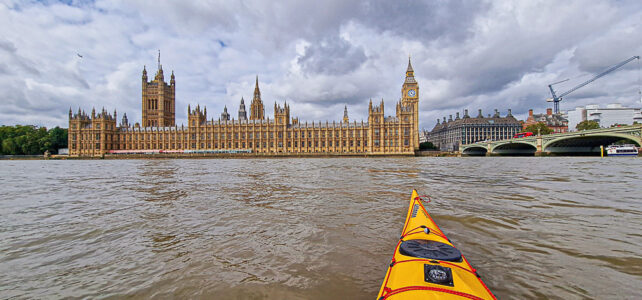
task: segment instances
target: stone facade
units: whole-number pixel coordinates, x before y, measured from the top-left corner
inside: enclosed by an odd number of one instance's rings
[[[445,116],[442,122],[438,119],[436,124],[432,131],[426,134],[426,140],[432,143],[442,151],[458,151],[460,146],[486,140],[501,140],[511,138],[521,130],[521,124],[512,116],[510,108],[506,117],[501,117],[496,109],[494,116],[483,117],[481,108],[476,118],[471,118],[468,114],[468,110],[466,109],[461,119],[458,111],[454,120],[451,114],[447,121]]]
[[[249,119],[245,117],[244,103],[242,98],[238,120],[230,119],[226,108],[219,120],[208,119],[206,108],[198,106],[193,109],[188,105],[188,125],[174,125],[175,81],[173,73],[169,85],[163,82],[162,67],[159,60],[158,72],[152,82],[147,82],[147,70],[143,69],[143,123],[132,126],[124,115],[121,123],[117,125],[117,112],[109,113],[103,109],[98,115],[94,110],[90,115],[79,109],[74,115],[69,110],[69,156],[99,156],[112,153],[144,153],[156,151],[172,153],[192,153],[200,151],[238,151],[268,154],[272,153],[295,154],[303,153],[356,154],[413,154],[418,148],[418,112],[419,90],[410,61],[406,73],[406,78],[401,88],[402,94],[401,100],[395,104],[395,116],[385,116],[383,98],[377,106],[370,101],[367,122],[349,122],[346,106],[343,121],[301,123],[298,118],[290,118],[290,106],[286,103],[280,105],[274,104],[274,117],[266,120],[257,77],[254,94],[250,107]]]

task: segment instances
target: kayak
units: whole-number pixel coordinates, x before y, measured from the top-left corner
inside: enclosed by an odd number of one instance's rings
[[[455,248],[446,236],[435,223],[426,210],[422,202],[423,198],[413,190],[403,230],[377,298],[378,300],[391,299],[496,299],[483,282],[475,270],[457,248]]]

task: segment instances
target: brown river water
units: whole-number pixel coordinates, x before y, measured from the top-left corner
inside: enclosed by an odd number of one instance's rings
[[[129,160],[31,161],[0,161],[0,298],[18,299],[35,298],[180,298],[231,299],[375,299],[404,222],[411,189],[430,195],[434,200],[426,206],[436,222],[468,259],[499,299],[642,299],[642,158],[529,157],[433,158],[412,158]]]

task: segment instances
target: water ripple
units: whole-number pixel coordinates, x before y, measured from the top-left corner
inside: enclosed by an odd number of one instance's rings
[[[642,234],[638,233],[642,223],[642,178],[638,176],[642,161],[637,159],[491,157],[487,158],[397,158],[189,160],[0,161],[0,177],[3,181],[0,215],[0,298],[140,298],[373,299],[381,283],[404,220],[410,190],[414,188],[433,197],[427,208],[444,231],[479,271],[488,285],[500,299],[641,298],[642,277]]]

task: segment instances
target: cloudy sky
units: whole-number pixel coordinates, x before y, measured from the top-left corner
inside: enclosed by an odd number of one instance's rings
[[[367,119],[368,99],[385,100],[389,115],[399,97],[409,54],[420,86],[420,127],[433,128],[436,119],[466,109],[476,112],[480,107],[486,114],[497,108],[504,114],[509,107],[517,117],[524,118],[531,107],[540,113],[549,107],[547,83],[570,78],[555,88],[562,93],[612,65],[642,52],[642,6],[639,1],[499,1],[349,1],[343,0],[293,1],[163,1],[141,0],[77,1],[22,1],[0,0],[0,125],[30,124],[67,127],[69,108],[118,110],[119,116],[126,112],[130,121],[141,121],[141,72],[145,64],[153,77],[159,48],[165,75],[173,70],[176,76],[177,124],[185,123],[188,104],[207,106],[210,118],[217,118],[226,104],[233,117],[237,114],[240,98],[251,99],[255,76],[258,75],[267,115],[272,116],[274,101],[291,103],[292,115],[305,120],[340,120],[346,104],[352,119]],[[641,107],[639,91],[639,62],[632,63],[568,96],[561,104],[563,111],[585,104],[618,102],[628,106]]]

